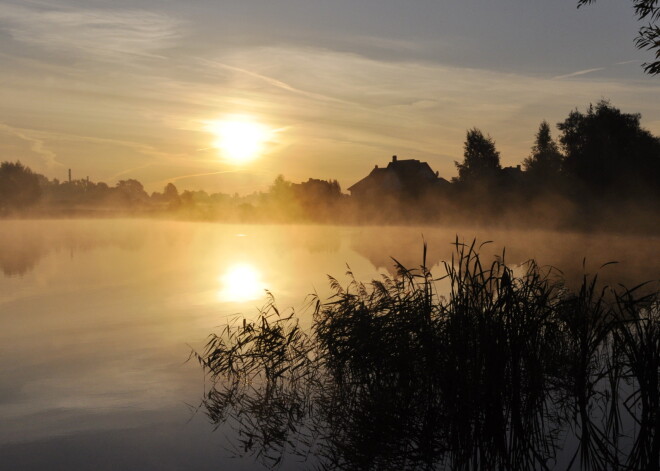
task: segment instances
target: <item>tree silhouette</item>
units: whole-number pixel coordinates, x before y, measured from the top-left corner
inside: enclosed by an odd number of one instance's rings
[[[0,165],[0,210],[16,209],[25,207],[34,203],[41,197],[41,190],[38,176],[31,171],[31,169],[18,162],[3,162]]]
[[[532,175],[539,178],[550,178],[557,175],[560,170],[563,156],[559,151],[557,144],[552,140],[549,124],[545,120],[540,123],[539,129],[536,135],[536,139],[530,156],[524,160],[524,168]]]
[[[499,152],[496,150],[494,142],[490,136],[485,136],[478,128],[474,128],[467,131],[466,140],[464,146],[464,159],[463,163],[454,162],[459,172],[458,180],[463,182],[476,179],[491,178],[497,174],[497,171],[501,169]]]
[[[640,28],[636,39],[635,44],[638,49],[644,49],[655,52],[655,61],[647,63],[642,65],[647,74],[655,75],[660,73],[660,26],[656,25],[660,17],[660,11],[659,0],[632,0],[635,12],[639,20],[649,19],[649,25]],[[595,3],[596,0],[578,0],[578,8],[584,5]]]
[[[148,195],[144,189],[142,183],[134,179],[129,179],[127,180],[120,180],[116,185],[115,189],[122,197],[125,203],[132,205],[148,202]]]
[[[660,179],[660,139],[654,136],[640,126],[640,115],[623,113],[604,100],[595,105],[591,105],[585,114],[575,110],[571,112],[566,120],[558,125],[562,133],[560,140],[566,154],[565,165],[566,173],[584,182],[593,191],[599,192],[605,190],[620,192],[653,190],[657,191],[657,183]]]
[[[169,200],[178,198],[179,196],[178,190],[174,184],[170,182],[164,188],[163,194],[165,198]]]
[[[181,198],[180,198],[178,190],[174,184],[170,182],[165,187],[163,193],[163,198],[168,204],[170,209],[174,209],[178,207],[181,203]]]
[[[292,184],[284,178],[284,176],[280,174],[276,178],[273,183],[269,188],[269,192],[272,199],[280,203],[287,202],[291,199],[293,195]]]

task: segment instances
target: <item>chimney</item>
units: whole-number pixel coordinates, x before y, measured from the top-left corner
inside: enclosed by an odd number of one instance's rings
[[[516,167],[519,172],[521,169],[521,165],[517,165]]]
[[[375,168],[376,169],[378,169],[378,165],[376,163]]]
[[[392,157],[392,162],[397,162],[397,157],[398,156],[394,155]]]

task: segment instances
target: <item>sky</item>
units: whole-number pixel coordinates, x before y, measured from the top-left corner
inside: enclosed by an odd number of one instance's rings
[[[182,189],[244,194],[267,189],[278,174],[295,183],[312,178],[337,179],[344,190],[370,172],[374,165],[386,165],[392,155],[426,161],[446,179],[456,175],[454,161],[461,161],[466,131],[475,127],[494,138],[503,166],[520,164],[528,155],[541,120],[554,124],[564,120],[570,111],[606,99],[626,113],[642,113],[642,126],[660,136],[660,78],[643,74],[641,63],[652,59],[651,53],[633,47],[639,24],[629,1],[603,0],[577,10],[577,1],[483,0],[185,0],[0,0],[0,161],[18,160],[50,178],[66,179],[69,167],[74,177],[111,183],[130,178],[140,180],[148,191],[160,191],[169,181]],[[218,142],[218,123],[250,122],[262,129],[261,146],[251,161],[236,162]]]

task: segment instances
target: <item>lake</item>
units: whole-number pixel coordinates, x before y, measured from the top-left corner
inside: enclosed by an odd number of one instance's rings
[[[428,244],[427,267],[442,276],[442,261],[451,259],[453,241],[494,241],[481,249],[486,261],[503,252],[509,266],[520,266],[529,259],[561,269],[569,284],[611,261],[619,262],[599,270],[604,282],[631,285],[648,280],[657,280],[660,273],[660,237],[649,236],[464,228],[227,225],[207,223],[109,219],[99,220],[0,221],[0,424],[0,461],[6,469],[254,469],[254,461],[230,458],[225,446],[225,429],[214,430],[199,405],[205,390],[204,376],[196,361],[187,361],[191,350],[202,351],[208,336],[236,317],[255,318],[270,291],[281,309],[294,308],[305,326],[311,322],[307,296],[315,292],[323,299],[329,295],[328,274],[345,283],[347,267],[362,282],[394,272],[393,257],[407,268],[422,264],[423,240]]]

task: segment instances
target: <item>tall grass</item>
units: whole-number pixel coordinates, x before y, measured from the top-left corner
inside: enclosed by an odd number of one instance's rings
[[[236,453],[253,455],[272,468],[297,455],[305,467],[324,469],[553,469],[563,446],[570,455],[564,465],[572,469],[658,469],[660,417],[660,318],[657,294],[641,295],[642,286],[632,289],[600,287],[596,277],[585,276],[581,287],[573,292],[564,285],[559,271],[541,268],[530,260],[520,276],[505,264],[505,254],[485,266],[475,243],[465,245],[456,240],[454,257],[445,263],[443,276],[435,279],[425,265],[414,271],[397,264],[398,275],[362,284],[349,273],[347,286],[330,277],[333,296],[326,301],[312,300],[314,321],[311,330],[301,330],[294,312],[280,313],[272,299],[255,322],[237,321],[212,338],[198,358],[213,382],[203,402],[210,419],[217,424],[228,423],[234,430]],[[450,285],[449,291],[441,296],[436,285],[441,279]],[[575,437],[574,444],[565,444],[567,437]],[[630,430],[628,417],[636,422]]]

